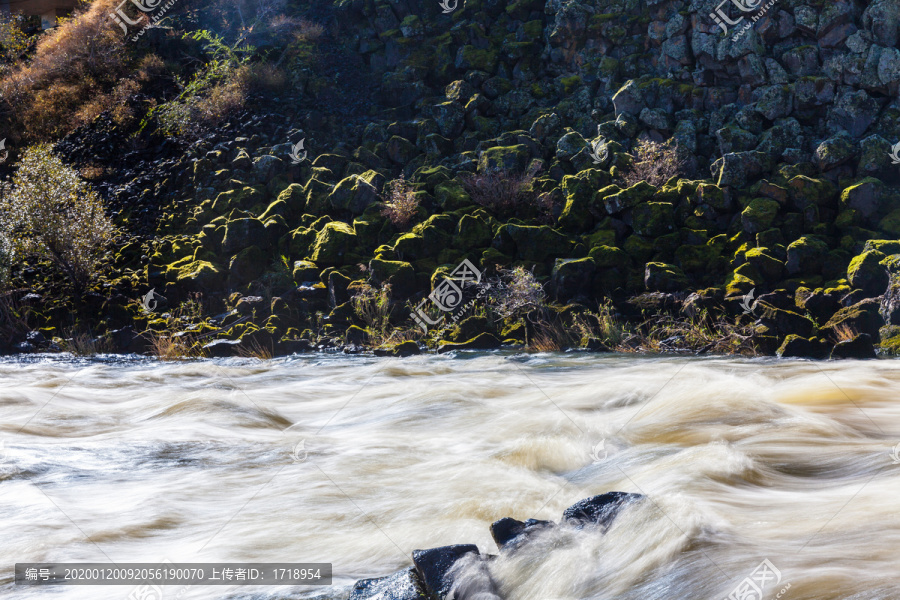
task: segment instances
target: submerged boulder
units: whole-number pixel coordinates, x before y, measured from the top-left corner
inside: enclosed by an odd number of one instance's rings
[[[357,581],[347,600],[421,600],[425,595],[415,567],[410,567],[390,576]]]

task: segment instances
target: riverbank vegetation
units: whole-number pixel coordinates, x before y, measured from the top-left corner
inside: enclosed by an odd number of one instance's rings
[[[892,39],[867,7],[861,15],[840,13],[868,41],[850,44],[830,39],[810,45],[803,7],[781,7],[775,17],[786,23],[777,44],[766,26],[747,34],[769,42],[733,49],[679,12],[675,2],[601,15],[574,0],[565,8],[538,0],[502,6],[471,2],[446,15],[430,3],[251,1],[175,3],[164,12],[127,12],[131,27],[109,18],[119,4],[96,0],[43,34],[29,20],[0,20],[0,202],[0,351],[142,352],[164,358],[200,356],[268,356],[307,351],[373,352],[390,355],[501,348],[638,352],[705,352],[841,358],[894,354],[900,343],[900,175],[891,157],[900,133],[900,107],[889,93],[900,85],[900,75],[886,68],[854,78],[826,65],[822,55],[847,64],[875,64]],[[850,31],[834,21],[817,30],[839,37]]]

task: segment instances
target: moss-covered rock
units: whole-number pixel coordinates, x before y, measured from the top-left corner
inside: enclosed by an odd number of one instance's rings
[[[463,215],[460,219],[452,239],[453,246],[456,248],[466,252],[489,246],[493,237],[489,223],[483,219],[479,217],[471,215]]]
[[[840,337],[839,332],[843,330],[858,333],[867,333],[873,337],[878,335],[879,330],[884,323],[880,314],[880,302],[876,299],[865,299],[851,306],[843,308],[833,315],[829,321],[823,326],[822,330],[829,330],[835,338]]]
[[[882,207],[885,188],[883,182],[873,177],[867,177],[847,187],[841,194],[840,202],[843,208],[856,210],[865,220],[870,220],[878,214]]]
[[[593,226],[594,218],[590,209],[592,200],[598,189],[608,183],[609,177],[605,172],[597,169],[587,169],[575,175],[568,175],[563,177],[561,189],[565,199],[565,204],[558,221],[558,225],[566,231],[581,232],[589,231]]]
[[[828,245],[824,242],[814,237],[804,236],[791,243],[787,248],[786,269],[790,275],[805,274],[815,275],[820,273],[829,250]]]
[[[872,296],[884,294],[889,280],[888,272],[882,262],[887,258],[883,253],[876,250],[871,250],[862,253],[852,259],[847,270],[847,278],[853,288],[861,289]]]
[[[292,273],[292,280],[298,285],[318,282],[320,269],[313,262],[304,260],[299,260],[294,262]]]
[[[262,250],[255,246],[251,246],[238,252],[231,260],[229,266],[229,272],[232,282],[239,285],[244,284],[259,278],[265,270],[267,262],[267,256]]]
[[[455,180],[450,180],[436,186],[434,190],[435,199],[443,211],[452,211],[472,205],[473,203],[470,197],[459,182]]]
[[[830,181],[823,179],[816,179],[803,175],[797,175],[788,182],[788,189],[793,207],[797,210],[802,210],[807,206],[811,205],[822,206],[832,206],[837,198],[837,189]]]
[[[373,284],[379,286],[385,284],[391,285],[393,294],[398,297],[415,292],[416,278],[415,271],[410,263],[401,261],[392,261],[373,259],[369,263],[369,267],[370,279]]]
[[[264,189],[260,186],[246,186],[239,189],[234,189],[220,193],[213,202],[212,209],[215,213],[222,215],[229,214],[232,210],[237,209],[247,210],[265,201],[266,195]]]
[[[500,227],[492,243],[493,247],[503,252],[511,246],[512,250],[520,260],[543,262],[552,259],[568,255],[572,249],[572,243],[566,236],[547,226],[532,226],[508,224]]]
[[[614,215],[626,209],[650,200],[658,189],[646,182],[642,181],[628,188],[606,196],[602,199],[606,210],[609,214]]]
[[[878,230],[894,235],[900,236],[900,208],[891,211],[880,220],[877,226]]]
[[[303,214],[306,207],[306,195],[303,186],[296,183],[292,183],[278,194],[277,199],[284,202],[287,208],[288,214],[292,216]]]
[[[383,177],[372,170],[363,175],[352,175],[341,180],[332,190],[328,197],[328,203],[335,210],[348,212],[353,215],[360,215],[371,205],[379,201],[378,190],[372,182],[383,182]]]
[[[762,232],[769,229],[773,223],[778,213],[780,206],[777,201],[766,198],[754,198],[741,213],[741,221],[743,230],[748,233],[755,234]]]
[[[754,248],[749,250],[745,254],[745,258],[748,264],[752,265],[763,278],[768,282],[776,282],[780,280],[784,271],[784,263],[776,258],[770,256],[767,252],[768,248]]]
[[[597,267],[591,257],[576,259],[556,259],[552,274],[552,285],[557,301],[566,302],[574,298],[581,296],[587,297],[591,290],[593,277]]]
[[[502,344],[500,340],[492,334],[488,333],[482,333],[465,342],[443,342],[438,346],[437,353],[445,353],[458,350],[487,350],[500,348]]]
[[[224,274],[220,268],[212,262],[206,261],[193,261],[186,264],[179,268],[175,283],[178,288],[185,292],[202,292],[206,293],[220,290],[224,287],[225,279]]]
[[[318,265],[331,266],[350,264],[357,258],[355,253],[358,249],[357,244],[357,236],[355,232],[348,224],[341,222],[330,222],[318,233],[310,259]]]
[[[647,237],[658,237],[675,230],[675,213],[673,204],[666,202],[646,202],[637,205],[632,209],[633,228],[637,234]]]
[[[528,149],[525,145],[521,144],[509,146],[500,146],[489,148],[483,151],[480,156],[478,165],[480,172],[494,172],[498,171],[513,172],[520,172],[524,170],[528,163],[530,156]]]
[[[256,218],[236,218],[228,221],[225,226],[225,232],[222,244],[222,251],[229,255],[249,246],[255,245],[267,250],[271,245],[273,240],[266,233],[265,223]]]
[[[687,279],[681,269],[674,265],[657,262],[648,262],[645,267],[644,283],[647,291],[670,292],[678,291],[684,289],[688,283]]]
[[[779,357],[784,358],[809,358],[820,359],[828,357],[831,347],[824,339],[818,338],[807,338],[796,334],[792,334],[787,336],[782,344],[776,352]]]

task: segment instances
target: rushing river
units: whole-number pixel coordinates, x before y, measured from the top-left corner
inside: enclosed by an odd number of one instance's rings
[[[161,363],[147,360],[6,359],[0,370],[0,597],[126,599],[130,587],[21,587],[11,582],[15,562],[331,562],[335,573],[333,587],[192,587],[179,591],[179,598],[346,598],[355,579],[389,574],[411,564],[411,550],[458,543],[476,543],[482,553],[498,553],[488,526],[499,517],[558,519],[564,509],[579,499],[612,490],[643,493],[650,497],[623,512],[608,532],[555,530],[515,554],[492,561],[490,571],[506,600],[614,599],[619,600],[723,600],[766,559],[780,572],[781,582],[768,581],[765,600],[898,600],[900,593],[900,468],[890,453],[900,441],[900,361],[821,362],[568,354],[478,355],[385,359],[320,355],[262,361],[246,360]]]

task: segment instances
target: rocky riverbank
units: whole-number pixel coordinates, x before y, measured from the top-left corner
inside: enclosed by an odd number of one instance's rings
[[[444,14],[437,2],[339,1],[326,9],[297,6],[329,26],[316,58],[297,67],[283,96],[257,95],[222,125],[189,141],[116,125],[106,113],[56,143],[56,153],[77,168],[93,167],[92,181],[123,234],[106,256],[101,276],[76,294],[44,263],[19,265],[3,298],[2,350],[9,353],[53,350],[139,352],[162,356],[266,356],[312,350],[374,351],[383,355],[506,347],[640,351],[691,351],[843,358],[897,353],[900,345],[900,168],[892,159],[900,136],[900,8],[896,1],[816,3],[784,0],[771,7],[743,33],[721,31],[711,1],[565,1],[467,2]],[[133,50],[173,56],[184,42],[155,28]],[[406,220],[392,217],[385,204],[410,206]]]

